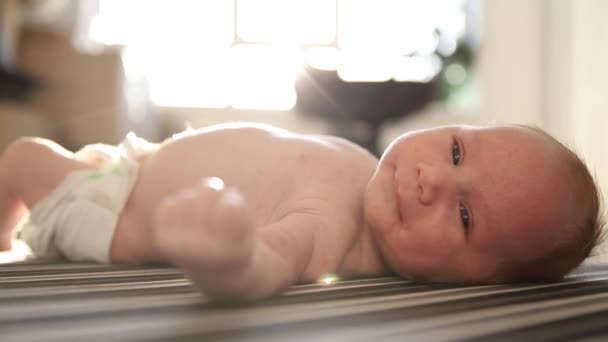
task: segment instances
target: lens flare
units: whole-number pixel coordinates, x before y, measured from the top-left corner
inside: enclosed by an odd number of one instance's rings
[[[331,274],[327,274],[325,275],[319,279],[318,283],[324,285],[330,285],[338,281],[339,279],[337,275]]]

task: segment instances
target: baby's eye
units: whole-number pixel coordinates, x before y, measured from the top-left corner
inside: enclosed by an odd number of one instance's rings
[[[461,157],[461,154],[460,147],[457,141],[455,139],[452,146],[452,157],[453,163],[454,165],[458,165],[460,161]]]
[[[459,212],[463,226],[464,226],[465,232],[469,233],[468,232],[470,218],[469,213],[466,207],[464,207],[461,203],[459,206]]]

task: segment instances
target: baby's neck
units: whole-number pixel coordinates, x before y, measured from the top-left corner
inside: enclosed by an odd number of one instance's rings
[[[375,240],[367,224],[365,224],[357,240],[345,257],[343,262],[340,268],[339,273],[347,275],[380,275],[390,273],[389,269],[385,265],[381,253]]]

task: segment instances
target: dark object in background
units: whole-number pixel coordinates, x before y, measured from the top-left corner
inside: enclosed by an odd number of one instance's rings
[[[327,71],[306,67],[303,74],[295,82],[297,97],[296,111],[305,115],[314,115],[329,121],[334,127],[336,135],[346,138],[366,148],[371,152],[378,156],[382,153],[378,144],[378,137],[380,126],[386,121],[400,118],[418,111],[438,96],[439,88],[436,78],[427,83],[390,81],[384,82],[346,82],[340,79],[336,71]]]
[[[31,92],[37,88],[39,84],[33,78],[22,72],[13,70],[10,71],[0,66],[0,99],[7,99],[11,100],[24,101]]]

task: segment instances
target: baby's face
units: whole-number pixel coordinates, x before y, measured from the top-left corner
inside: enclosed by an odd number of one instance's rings
[[[510,261],[524,262],[547,252],[566,235],[554,230],[565,225],[574,217],[568,194],[568,175],[560,160],[558,150],[538,134],[524,128],[506,127],[483,128],[467,126],[449,126],[405,134],[393,142],[385,152],[365,194],[365,207],[366,219],[386,261],[392,269],[403,275],[435,281],[472,282],[492,281],[500,265]]]

